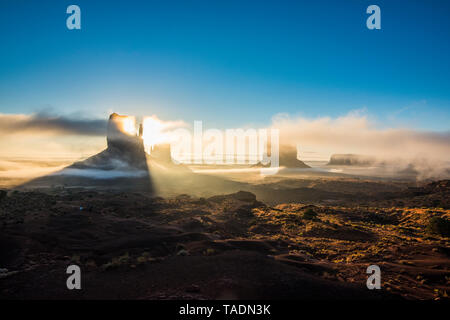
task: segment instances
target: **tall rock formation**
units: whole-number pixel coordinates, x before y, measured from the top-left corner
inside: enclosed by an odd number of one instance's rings
[[[142,137],[135,134],[133,129],[135,125],[134,118],[114,113],[110,115],[107,128],[107,149],[83,161],[77,162],[70,166],[69,168],[111,170],[117,169],[122,170],[148,170],[146,157]]]
[[[46,187],[50,186],[79,187],[86,187],[93,188],[141,191],[154,193],[154,188],[152,178],[150,174],[143,143],[142,137],[136,134],[134,118],[120,115],[114,113],[110,115],[107,128],[107,148],[99,153],[84,160],[76,162],[60,171],[53,174],[41,177],[28,182],[22,187]]]
[[[363,155],[353,154],[335,154],[331,155],[330,159],[327,165],[333,165],[354,166],[371,166],[375,164],[377,162],[375,157]]]

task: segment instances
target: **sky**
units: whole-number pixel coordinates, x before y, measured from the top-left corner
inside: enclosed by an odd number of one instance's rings
[[[7,114],[46,112],[58,114],[103,118],[112,111],[140,116],[157,114],[161,119],[191,121],[202,120],[209,127],[230,127],[268,125],[274,115],[281,113],[309,118],[342,116],[354,110],[362,110],[381,127],[410,127],[419,130],[448,131],[450,116],[450,38],[449,1],[357,1],[132,1],[44,1],[3,0],[0,4],[0,113]],[[66,26],[66,7],[76,3],[81,9],[81,30],[68,30]],[[381,30],[369,30],[366,26],[366,7],[376,3],[381,9]]]

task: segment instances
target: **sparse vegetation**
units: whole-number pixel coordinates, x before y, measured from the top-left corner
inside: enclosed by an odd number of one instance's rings
[[[101,269],[106,270],[119,267],[125,265],[127,265],[130,261],[130,257],[128,252],[123,255],[118,257],[114,257],[111,261],[103,265]]]
[[[80,264],[80,256],[78,255],[74,255],[70,258],[71,262],[78,264]]]
[[[156,261],[156,259],[152,257],[151,256],[149,252],[143,252],[136,260],[137,264],[144,264],[144,263]]]
[[[208,248],[204,251],[204,255],[211,256],[209,255],[213,255],[217,252],[212,248]]]
[[[54,195],[26,192],[8,195],[0,204],[3,225],[2,233],[11,239],[12,249],[17,238],[17,220],[22,219],[26,227],[33,222],[33,237],[23,234],[27,248],[39,248],[39,252],[32,249],[26,253],[26,268],[45,267],[51,275],[56,261],[70,261],[83,267],[83,272],[92,274],[111,269],[114,276],[123,273],[136,281],[145,281],[150,289],[157,276],[151,270],[166,270],[171,277],[184,272],[189,261],[199,261],[199,268],[203,267],[214,273],[219,262],[233,264],[233,271],[242,266],[241,255],[252,257],[248,262],[249,274],[264,270],[265,263],[279,262],[273,271],[280,272],[284,263],[298,267],[299,273],[325,278],[336,283],[364,283],[366,276],[361,267],[371,264],[390,263],[390,268],[385,268],[383,275],[386,291],[412,299],[447,299],[448,287],[448,240],[440,237],[447,236],[450,210],[440,207],[431,207],[424,205],[410,206],[408,200],[402,200],[403,206],[398,206],[393,202],[383,206],[376,203],[368,205],[304,202],[291,202],[268,206],[255,205],[254,196],[237,197],[233,195],[220,196],[212,200],[185,196],[156,200],[137,193],[116,194],[90,192],[86,194],[73,190],[70,196],[66,193]],[[5,278],[8,287],[13,287],[22,274],[30,276],[25,268],[17,276]],[[82,206],[95,208],[90,215],[73,209]],[[75,241],[78,251],[64,250],[73,247]],[[179,282],[171,284],[168,276],[169,286],[179,287]],[[27,246],[34,241],[38,246]],[[9,251],[19,254],[20,250]],[[154,260],[158,265],[150,265]]]

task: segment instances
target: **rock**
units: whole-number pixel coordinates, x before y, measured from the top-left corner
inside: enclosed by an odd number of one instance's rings
[[[156,145],[149,151],[151,159],[156,160],[160,163],[173,165],[174,164],[172,160],[170,144],[158,144],[160,145]]]
[[[224,201],[228,199],[236,200],[244,202],[254,202],[256,201],[256,197],[253,193],[245,191],[238,191],[238,192],[231,194],[214,196],[207,199],[209,201],[219,203]]]
[[[376,160],[374,157],[362,155],[352,154],[333,154],[330,158],[329,163],[328,161],[327,165],[336,165],[357,166],[371,166],[375,164]]]
[[[252,208],[253,210],[253,205],[246,204],[239,207],[236,211],[237,214],[242,216],[251,217],[253,216]]]
[[[107,129],[107,144],[108,148],[113,149],[124,151],[132,150],[135,148],[139,149],[141,148],[143,149],[142,139],[130,131],[135,127],[135,122],[134,117],[120,115],[116,113],[112,113],[109,118]]]
[[[147,162],[142,138],[125,131],[134,126],[134,118],[113,113],[109,116],[107,135],[107,149],[83,161],[77,162],[67,168],[82,169],[119,170],[140,170],[148,173]]]
[[[298,155],[297,148],[292,146],[285,145],[281,146],[280,145],[279,154],[279,167],[292,168],[310,168],[310,166],[309,166],[302,161],[298,159]],[[267,168],[271,166],[271,163],[264,165],[260,162],[251,167],[260,167]]]
[[[184,200],[184,201],[192,199],[191,198],[191,196],[187,194],[181,194],[175,197],[177,198],[174,199],[179,200]]]
[[[256,197],[253,193],[244,191],[240,191],[236,193],[229,195],[231,196],[235,199],[240,201],[247,202],[252,202],[256,201]]]

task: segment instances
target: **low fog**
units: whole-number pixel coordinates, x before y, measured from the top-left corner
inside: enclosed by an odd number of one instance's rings
[[[273,118],[272,127],[280,130],[280,141],[298,146],[300,159],[305,154],[301,152],[306,145],[308,150],[317,150],[329,156],[333,154],[357,154],[375,157],[377,165],[388,165],[398,171],[415,169],[419,174],[418,179],[435,178],[449,178],[450,146],[450,131],[442,132],[420,131],[408,128],[386,128],[380,129],[375,122],[369,120],[367,116],[356,113],[350,113],[344,116],[335,118],[325,117],[310,119],[299,117],[291,117],[287,115],[278,115]]]
[[[417,179],[442,179],[449,178],[450,132],[421,131],[408,128],[382,128],[366,116],[359,113],[351,113],[337,118],[325,117],[311,119],[284,115],[275,115],[269,128],[280,129],[280,145],[297,146],[299,159],[308,161],[308,155],[306,151],[323,155],[323,160],[328,160],[332,154],[351,154],[369,156],[375,159],[373,165],[384,167],[393,172],[409,171],[416,172]],[[0,114],[0,147],[2,151],[0,158],[0,178],[4,181],[8,178],[31,178],[56,172],[76,161],[84,159],[103,150],[106,146],[106,128],[107,120],[58,116],[40,113],[30,115],[10,114]],[[165,122],[153,117],[158,120],[165,133],[176,128],[188,126],[183,121]],[[90,175],[108,178],[110,174],[101,176],[102,172],[70,172],[75,175]],[[111,178],[130,175],[130,171],[112,173]],[[131,175],[141,175],[138,171]]]

